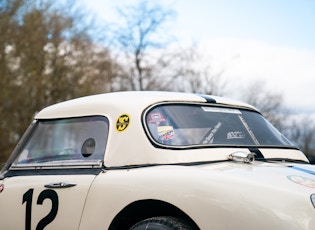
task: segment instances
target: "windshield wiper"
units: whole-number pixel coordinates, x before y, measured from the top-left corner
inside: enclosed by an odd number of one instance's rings
[[[271,162],[280,162],[287,163],[285,162],[292,163],[298,163],[309,164],[309,162],[304,160],[299,159],[283,158],[256,158],[254,159],[258,161]]]

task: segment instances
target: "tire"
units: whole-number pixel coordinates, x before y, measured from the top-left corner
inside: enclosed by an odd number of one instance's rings
[[[196,229],[191,226],[185,221],[181,219],[174,217],[170,217],[167,216],[163,217],[155,217],[143,220],[137,223],[129,229],[132,230],[191,230]]]

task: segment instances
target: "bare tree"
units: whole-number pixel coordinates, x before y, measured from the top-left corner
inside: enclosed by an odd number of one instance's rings
[[[287,112],[284,106],[283,95],[277,92],[273,92],[269,89],[266,88],[265,82],[261,81],[254,81],[247,87],[241,92],[243,93],[241,96],[244,101],[256,107],[270,122],[280,130],[282,130],[284,126],[284,112]]]
[[[294,117],[292,122],[287,126],[284,132],[296,145],[300,147],[300,148],[314,165],[315,161],[315,124],[314,120],[307,116],[303,116],[299,115],[301,116]]]
[[[175,80],[175,86],[177,91],[182,91],[205,94],[221,96],[223,95],[226,87],[226,82],[223,77],[223,70],[215,73],[207,61],[201,54],[196,44],[194,44],[189,47],[181,50],[183,51],[177,54],[180,58],[180,63],[176,66],[180,67],[178,70],[178,76]]]
[[[142,1],[138,6],[128,6],[125,8],[118,10],[123,23],[122,25],[117,25],[118,30],[114,31],[118,46],[125,56],[120,61],[124,67],[121,71],[122,82],[124,82],[122,89],[137,90],[145,90],[150,88],[152,84],[156,83],[159,79],[152,79],[152,73],[154,65],[152,59],[152,54],[159,53],[159,49],[163,47],[167,44],[169,44],[170,36],[165,36],[169,33],[165,33],[165,23],[174,15],[173,11],[164,9],[159,5],[150,5],[150,1]],[[161,61],[161,56],[153,59]]]

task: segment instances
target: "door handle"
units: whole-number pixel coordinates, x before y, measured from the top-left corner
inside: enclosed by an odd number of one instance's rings
[[[58,182],[56,183],[52,183],[44,185],[44,187],[49,188],[67,188],[71,187],[76,186],[76,184],[67,182]]]

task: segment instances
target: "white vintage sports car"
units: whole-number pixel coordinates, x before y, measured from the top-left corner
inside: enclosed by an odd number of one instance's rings
[[[126,229],[139,230],[145,229],[150,230],[198,229],[207,230],[253,229],[258,230],[315,230],[315,167],[309,164],[304,154],[269,123],[250,105],[219,97],[192,94],[161,92],[120,92],[85,97],[64,102],[48,107],[39,112],[3,168],[0,175],[0,230],[29,230],[33,229],[78,230],[122,230]]]

